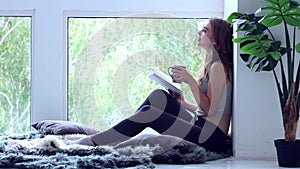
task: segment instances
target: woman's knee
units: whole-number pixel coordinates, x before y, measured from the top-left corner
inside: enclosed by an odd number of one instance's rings
[[[155,97],[163,95],[168,95],[168,94],[165,90],[161,89],[156,89],[152,91],[149,95],[149,97]]]
[[[150,95],[148,97],[149,104],[160,109],[163,109],[164,110],[168,102],[168,100],[170,100],[171,99],[168,93],[164,90],[160,89],[157,89],[150,93]]]
[[[160,117],[163,112],[164,111],[150,105],[144,105],[146,106],[142,106],[134,115],[129,118],[129,120],[141,123],[148,123],[153,121]]]

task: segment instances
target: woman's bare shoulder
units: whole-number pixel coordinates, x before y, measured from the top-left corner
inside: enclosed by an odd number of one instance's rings
[[[225,74],[224,67],[224,66],[222,62],[220,61],[216,61],[218,62],[215,62],[212,64],[210,70],[211,68],[210,72],[213,73],[219,73],[224,72]]]

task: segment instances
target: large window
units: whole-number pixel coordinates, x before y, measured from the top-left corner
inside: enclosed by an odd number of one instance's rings
[[[30,131],[30,92],[31,70],[31,17],[16,17],[2,16],[0,19],[0,90],[0,134],[17,133],[22,133]]]
[[[186,66],[194,76],[198,76],[203,60],[203,54],[197,44],[198,37],[197,36],[198,28],[207,23],[207,19],[180,19],[138,18],[68,18],[68,84],[68,119],[95,127],[102,130],[106,129],[133,113],[143,101],[152,89],[161,88],[158,84],[148,78],[149,69],[153,67],[159,67],[166,71],[168,67],[175,64]],[[189,91],[188,86],[183,85],[182,87],[188,94],[187,99],[194,102],[192,95]]]

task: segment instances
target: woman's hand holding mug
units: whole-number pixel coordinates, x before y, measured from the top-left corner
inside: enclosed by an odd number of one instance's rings
[[[175,65],[176,66],[169,67],[168,70],[169,75],[172,77],[173,82],[178,83],[182,83],[182,81],[183,75],[185,70],[186,72],[186,68],[185,66],[181,66]]]

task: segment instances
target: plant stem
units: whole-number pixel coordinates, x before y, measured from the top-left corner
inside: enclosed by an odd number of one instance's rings
[[[287,24],[283,16],[283,21],[285,33],[286,42],[287,50],[287,57],[288,73],[288,85],[289,83],[288,87],[289,91],[291,90],[291,86],[293,82],[293,74],[294,70],[292,68],[293,63],[291,57],[292,57],[291,54],[291,47],[289,34]],[[282,11],[281,14],[282,15],[283,15]]]
[[[281,107],[280,105],[281,109],[282,117],[284,117],[283,114],[284,116],[283,112],[284,114],[284,106],[285,106],[284,102],[283,95],[280,85],[276,72],[275,73],[274,69],[272,70],[275,80],[277,89],[280,103]],[[285,123],[284,118],[282,119],[283,125],[285,128]]]
[[[292,60],[291,59],[292,63],[292,70],[294,71],[294,68],[295,64],[294,66],[295,58],[295,51],[296,37],[296,28],[294,25],[293,38],[293,47]],[[294,74],[294,72],[292,73]]]

